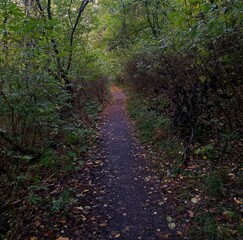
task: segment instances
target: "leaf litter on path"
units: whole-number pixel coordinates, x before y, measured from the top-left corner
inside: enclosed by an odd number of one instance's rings
[[[58,184],[58,190],[73,189],[65,211],[47,212],[47,206],[37,210],[35,218],[42,223],[37,226],[29,223],[26,227],[26,234],[37,239],[64,240],[72,239],[103,240],[113,239],[130,240],[138,239],[147,240],[172,239],[179,239],[176,229],[176,225],[174,220],[168,223],[166,220],[167,210],[167,200],[160,188],[160,182],[154,171],[152,166],[146,160],[147,155],[142,147],[138,145],[132,126],[128,119],[124,109],[125,97],[121,91],[114,90],[114,100],[107,108],[104,112],[101,120],[99,138],[97,139],[98,143],[88,155],[88,160],[83,164],[82,168],[63,178]],[[52,191],[58,191],[53,188]]]

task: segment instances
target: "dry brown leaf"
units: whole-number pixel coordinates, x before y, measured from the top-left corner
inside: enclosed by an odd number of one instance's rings
[[[235,203],[239,205],[243,204],[243,201],[240,200],[235,197],[233,198]]]
[[[190,218],[194,217],[195,213],[193,211],[189,210],[188,209],[188,214]]]
[[[41,223],[40,221],[36,221],[35,224],[36,227],[38,227],[42,224]]]
[[[107,223],[103,222],[105,223],[102,223],[98,226],[102,227],[106,227],[107,225]]]
[[[118,233],[113,237],[115,238],[119,238],[121,235],[122,234]]]
[[[169,239],[170,238],[170,234],[160,234],[160,237],[163,239]]]
[[[103,162],[100,160],[96,160],[95,163],[97,164],[101,164]]]

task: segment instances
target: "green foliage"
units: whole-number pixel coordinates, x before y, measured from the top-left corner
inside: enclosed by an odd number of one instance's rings
[[[98,5],[89,3],[78,19],[77,11],[80,7],[81,1],[53,1],[48,14],[46,1],[13,1],[1,0],[0,6],[0,150],[1,164],[12,185],[20,186],[37,185],[42,181],[42,174],[62,168],[66,172],[73,170],[77,165],[81,166],[85,163],[80,160],[87,151],[94,135],[95,122],[99,119],[98,114],[106,98],[107,75],[130,86],[136,94],[128,102],[128,112],[136,122],[143,141],[153,143],[159,150],[163,150],[174,165],[170,172],[175,175],[181,173],[182,153],[184,153],[184,164],[188,161],[188,153],[196,146],[194,153],[200,158],[204,156],[218,164],[228,158],[234,163],[241,156],[242,108],[242,57],[242,16],[243,6],[241,1],[204,1],[200,0],[182,1],[173,0],[139,1],[128,0],[116,1],[106,0],[98,1]],[[207,192],[213,196],[219,194],[225,180],[219,170],[207,173],[204,180]],[[206,239],[215,239],[219,237],[213,217],[206,214],[198,219]],[[68,194],[62,194],[51,203],[52,211],[58,211],[63,209],[69,198]],[[27,200],[37,205],[41,200],[35,189],[30,188]],[[236,180],[239,187],[242,181],[240,173]],[[175,130],[177,137],[171,138],[172,126]],[[77,29],[73,24],[78,20]],[[197,232],[192,238],[197,238]],[[37,3],[42,4],[40,9]]]
[[[243,235],[243,225],[240,225],[239,227],[239,231],[241,236]]]
[[[102,108],[100,104],[96,102],[92,101],[88,101],[86,105],[85,106],[86,113],[87,113],[90,119],[94,122],[96,122],[98,119],[99,114],[102,110]]]
[[[238,186],[242,186],[243,184],[243,173],[241,170],[238,174],[237,178],[237,182]]]
[[[157,143],[160,149],[166,151],[166,155],[171,159],[173,159],[179,162],[180,162],[182,158],[182,154],[183,148],[181,143],[176,139],[171,138],[169,139],[165,139],[162,141],[158,141],[158,143]]]
[[[197,217],[199,224],[200,224],[200,228],[199,229],[195,229],[195,232],[192,229],[191,236],[192,238],[194,234],[196,235],[193,237],[198,236],[198,232],[196,234],[196,231],[198,231],[200,232],[202,236],[203,236],[207,239],[214,240],[218,239],[217,236],[218,236],[217,231],[217,225],[212,215],[211,215],[207,213],[200,213]]]
[[[168,127],[168,119],[164,118],[164,116],[158,114],[154,111],[150,110],[149,109],[148,103],[146,101],[142,101],[142,97],[138,95],[136,95],[128,100],[128,111],[132,119],[133,118],[136,122],[136,126],[138,127],[141,137],[142,141],[148,142],[152,140],[154,136],[155,132],[155,129],[166,128]]]
[[[171,176],[176,177],[178,175],[183,173],[183,171],[181,167],[182,163],[182,162],[181,160],[177,160],[172,166],[170,170]]]
[[[63,190],[60,194],[58,198],[52,200],[51,205],[51,209],[53,212],[57,212],[65,210],[72,200],[71,195],[71,191],[69,190]]]
[[[31,193],[30,191],[26,199],[31,203],[35,205],[36,205],[42,202],[42,198],[37,194],[31,191]]]
[[[44,184],[49,180],[61,174],[65,175],[84,165],[84,156],[91,145],[94,137],[95,122],[98,118],[98,114],[101,110],[101,105],[106,101],[107,87],[107,79],[104,75],[104,53],[97,46],[96,32],[98,31],[97,11],[91,1],[51,1],[50,9],[48,9],[47,1],[23,1],[1,0],[0,6],[0,139],[1,179],[4,179],[4,189],[10,189],[7,193],[1,194],[1,201],[8,203],[13,201],[24,198],[30,203],[37,205],[48,202],[44,195],[40,185]],[[48,204],[53,212],[65,209],[69,202],[69,193],[64,192],[57,198]],[[79,13],[82,3],[87,3],[86,7]],[[13,223],[12,229],[16,229]],[[10,211],[15,213],[15,209]]]
[[[217,154],[215,147],[213,143],[211,143],[205,146],[201,146],[201,147],[194,150],[195,154],[200,155],[204,157],[205,157],[205,156],[211,160],[214,160]]]
[[[75,160],[77,158],[77,154],[74,152],[70,151],[68,152],[68,156],[71,160]]]
[[[54,168],[57,162],[58,158],[52,149],[47,149],[42,155],[40,160],[40,164],[44,167],[49,168]]]
[[[211,171],[206,175],[205,180],[205,182],[206,190],[210,195],[215,197],[220,195],[223,184],[223,180],[221,175],[216,171]]]
[[[127,106],[128,112],[131,118],[135,120],[139,135],[141,140],[145,143],[150,144],[154,144],[156,148],[165,153],[166,159],[170,159],[174,161],[170,170],[171,175],[177,175],[182,173],[182,167],[181,169],[182,159],[182,151],[183,151],[181,143],[175,138],[169,137],[169,132],[171,131],[170,126],[169,120],[162,115],[158,114],[156,111],[152,111],[149,106],[148,102],[142,100],[142,96],[138,95],[131,96],[127,101]],[[161,108],[165,107],[165,105],[162,105]]]
[[[239,141],[241,138],[241,136],[239,132],[233,132],[235,131],[231,132],[223,133],[222,136],[223,141],[227,142],[235,140]]]
[[[79,137],[80,137],[78,133],[76,132],[72,132],[67,135],[67,140],[65,141],[69,144],[74,144],[79,142]]]
[[[107,58],[113,59],[107,62],[115,71],[110,70],[118,82],[129,87],[133,97],[128,100],[128,112],[135,122],[143,141],[155,146],[165,158],[161,158],[170,166],[171,177],[183,173],[182,169],[186,169],[185,174],[194,168],[193,173],[198,174],[194,180],[196,185],[202,186],[202,192],[210,196],[201,200],[205,202],[213,201],[217,209],[225,200],[226,205],[233,205],[232,200],[233,192],[238,195],[242,180],[241,168],[242,150],[242,141],[241,134],[243,129],[242,120],[243,116],[242,105],[242,56],[242,16],[243,6],[241,1],[203,1],[199,0],[187,1],[134,1],[130,0],[118,1],[112,1],[106,0],[101,4],[105,29],[103,33],[103,40],[107,42],[108,48]],[[240,228],[237,229],[237,220],[230,219],[235,224],[225,223],[216,212],[215,217],[205,212],[189,224],[193,229],[188,239],[233,239],[239,237]],[[165,175],[163,163],[158,165],[163,176]],[[217,197],[221,195],[221,191],[224,195],[224,201],[219,201]],[[233,189],[225,195],[228,185]],[[214,168],[209,171],[204,175],[205,169]],[[184,183],[192,184],[187,178]],[[228,174],[232,171],[230,180]]]

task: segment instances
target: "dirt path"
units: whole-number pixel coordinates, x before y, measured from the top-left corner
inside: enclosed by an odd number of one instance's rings
[[[94,146],[87,157],[88,159],[82,168],[70,174],[65,175],[45,190],[41,190],[41,196],[49,196],[56,195],[60,192],[69,192],[70,196],[65,201],[64,196],[58,199],[68,205],[65,209],[63,205],[63,210],[59,211],[50,210],[47,204],[40,204],[37,208],[30,210],[24,212],[22,217],[24,220],[21,226],[22,234],[18,237],[11,238],[9,239],[44,240],[107,240],[111,239],[130,240],[135,240],[139,239],[146,240],[177,239],[175,234],[167,227],[166,215],[163,203],[164,197],[160,188],[160,183],[152,169],[144,158],[145,155],[143,150],[136,141],[133,133],[133,129],[127,117],[125,109],[125,97],[121,90],[115,87],[112,88],[113,99],[112,103],[107,107],[102,117],[100,129],[100,143]],[[52,203],[58,204],[58,201]]]
[[[113,101],[111,105],[107,107],[103,117],[103,123],[101,127],[101,150],[104,154],[103,163],[96,173],[96,185],[102,190],[100,196],[98,196],[99,203],[97,207],[101,209],[101,214],[106,216],[106,221],[100,225],[105,227],[100,234],[100,239],[124,239],[129,240],[142,239],[146,240],[165,239],[170,231],[167,227],[167,223],[165,219],[165,213],[161,203],[163,198],[159,189],[159,182],[150,168],[143,158],[143,152],[137,143],[134,137],[132,128],[125,111],[125,96],[121,90],[116,87],[112,87]]]

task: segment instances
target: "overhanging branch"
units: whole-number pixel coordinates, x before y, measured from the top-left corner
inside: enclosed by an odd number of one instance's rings
[[[72,28],[71,34],[70,37],[70,50],[69,55],[68,62],[66,70],[66,72],[68,72],[71,66],[72,59],[73,53],[73,47],[74,37],[79,21],[81,17],[81,15],[88,4],[88,3],[92,1],[90,0],[83,0],[79,9],[78,15],[75,22],[73,27]]]

